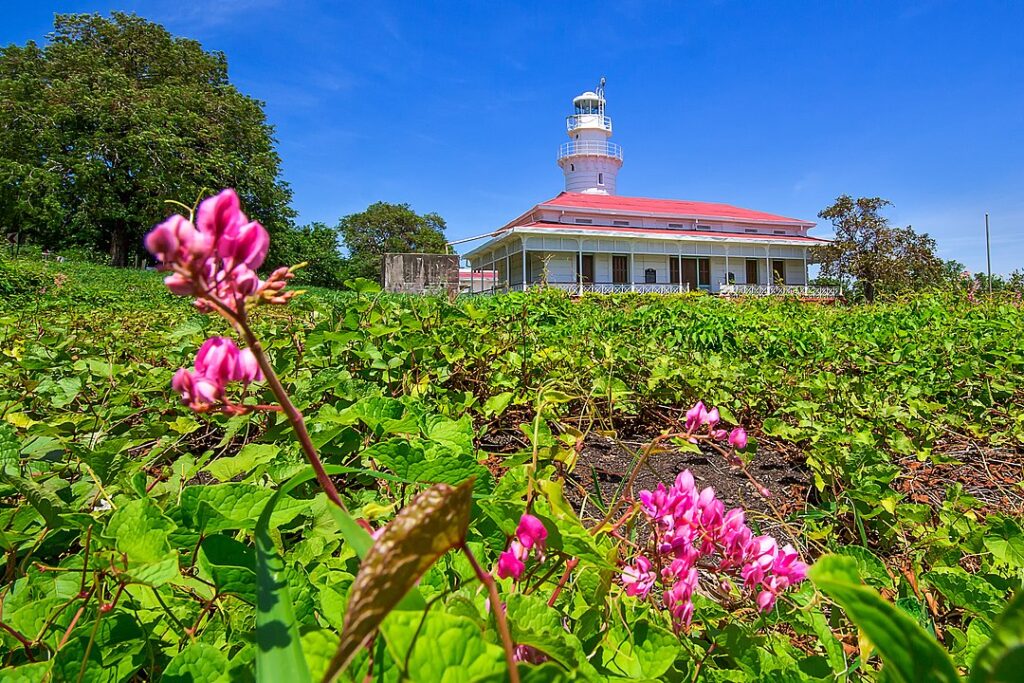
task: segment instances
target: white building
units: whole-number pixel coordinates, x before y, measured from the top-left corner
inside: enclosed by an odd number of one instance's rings
[[[473,273],[495,272],[495,290],[518,289],[544,284],[579,293],[629,291],[670,293],[699,289],[719,294],[797,294],[810,297],[834,297],[839,293],[834,288],[808,287],[807,254],[809,247],[827,242],[807,235],[815,223],[724,204],[617,196],[616,176],[623,163],[622,147],[610,141],[613,123],[606,113],[603,85],[575,98],[566,126],[570,141],[560,145],[557,160],[565,176],[565,192],[534,206],[490,235],[491,239],[464,255]]]

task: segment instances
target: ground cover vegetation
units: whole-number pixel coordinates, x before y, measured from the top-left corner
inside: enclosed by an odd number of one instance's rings
[[[0,260],[0,542],[6,558],[0,590],[4,675],[24,680],[500,680],[957,680],[1014,680],[1024,631],[1024,606],[1017,598],[1024,558],[1022,475],[1024,356],[1019,340],[1024,313],[1012,293],[987,296],[967,279],[955,288],[849,307],[760,300],[726,301],[703,295],[586,297],[575,301],[554,290],[457,300],[383,295],[369,280],[352,280],[348,291],[298,291],[287,267],[258,278],[270,242],[225,194],[194,216],[171,220],[146,245],[171,268],[167,285],[154,273],[24,258]]]

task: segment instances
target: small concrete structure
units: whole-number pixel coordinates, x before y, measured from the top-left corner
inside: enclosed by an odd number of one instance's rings
[[[382,287],[386,292],[413,294],[445,294],[454,295],[459,292],[460,279],[459,274],[459,259],[458,255],[410,253],[386,253],[382,259]]]

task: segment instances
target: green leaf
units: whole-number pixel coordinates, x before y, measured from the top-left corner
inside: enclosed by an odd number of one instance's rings
[[[1024,670],[1024,591],[1020,591],[996,620],[993,637],[978,653],[971,668],[970,683],[1011,683],[1020,681]]]
[[[472,480],[456,488],[443,484],[436,484],[422,492],[400,511],[384,530],[365,557],[350,590],[348,607],[339,646],[329,669],[328,678],[332,679],[345,669],[357,651],[429,567],[441,556],[464,542],[472,503]]]
[[[249,530],[253,528],[256,519],[274,494],[271,490],[253,484],[233,483],[187,487],[181,492],[180,504],[182,512],[195,528],[208,534],[228,530]],[[289,522],[301,513],[308,513],[308,502],[285,497],[276,502],[271,527],[277,527]]]
[[[0,683],[43,683],[49,679],[52,666],[52,661],[42,661],[23,665],[0,670]]]
[[[548,606],[544,600],[534,595],[515,593],[508,596],[506,605],[509,625],[513,641],[517,644],[529,645],[543,652],[567,670],[579,670],[596,673],[588,660],[578,639],[563,627],[559,612]]]
[[[602,664],[609,672],[634,679],[659,680],[683,652],[678,638],[670,632],[648,622],[645,618],[630,624],[628,629],[616,621],[604,639],[600,652],[603,659]]]
[[[242,598],[252,605],[257,603],[255,566],[256,560],[254,549],[228,536],[216,534],[206,538],[200,547],[199,562],[212,579],[219,594],[232,594]]]
[[[922,578],[937,589],[952,605],[963,608],[973,613],[993,618],[1002,609],[1005,603],[1004,594],[979,576],[969,574],[960,567],[938,567],[924,574]]]
[[[281,450],[279,446],[270,444],[245,444],[235,456],[219,458],[210,463],[205,469],[219,481],[227,482],[244,473],[250,473],[259,466],[267,464],[275,458]]]
[[[909,616],[885,600],[873,589],[860,582],[857,575],[857,562],[852,558],[831,555],[819,559],[810,570],[810,577],[816,586],[841,606],[851,620],[870,640],[882,657],[886,673],[894,680],[910,683],[921,681],[935,681],[943,683],[952,683],[960,681],[947,653]]]
[[[69,512],[65,504],[56,494],[31,480],[9,474],[0,476],[1,480],[13,486],[41,516],[49,528],[54,529],[60,528],[64,523],[60,516]]]
[[[222,678],[227,670],[228,660],[218,647],[199,642],[193,642],[175,656],[168,664],[161,678],[161,683],[205,683],[215,681]]]
[[[255,527],[257,599],[256,628],[256,674],[258,683],[275,683],[279,681],[292,681],[296,683],[311,683],[311,677],[302,648],[287,579],[285,563],[277,550],[270,533],[273,524],[274,510],[279,501],[286,499],[286,492],[299,483],[294,478],[281,487],[263,508]],[[307,480],[312,473],[302,473]]]
[[[511,391],[506,391],[492,396],[485,401],[483,405],[483,411],[486,416],[501,416],[510,404],[514,395]]]
[[[864,578],[865,582],[877,588],[892,588],[893,580],[882,561],[869,550],[861,546],[849,545],[836,550],[836,554],[851,557],[857,562],[858,574]]]
[[[0,473],[5,474],[16,474],[19,470],[20,459],[19,455],[20,445],[15,432],[12,426],[6,423],[0,423]]]
[[[432,610],[424,614],[398,610],[384,620],[381,629],[393,659],[406,673],[405,680],[427,683],[468,683],[485,679],[498,681],[507,671],[502,647],[486,640],[479,626],[472,619]]]
[[[159,507],[148,498],[131,500],[114,512],[109,519],[103,535],[114,542],[116,548],[127,556],[128,566],[126,573],[137,582],[156,587],[179,577],[178,554],[171,547],[168,537],[176,528],[175,524],[163,514]]]

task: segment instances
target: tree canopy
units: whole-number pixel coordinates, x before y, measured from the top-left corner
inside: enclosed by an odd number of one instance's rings
[[[379,279],[381,272],[381,257],[386,253],[447,253],[447,241],[444,234],[446,226],[444,219],[436,213],[418,214],[407,204],[392,204],[385,202],[376,202],[362,212],[349,215],[341,219],[338,227],[345,246],[349,252],[348,263],[350,276]]]
[[[56,15],[54,31],[43,48],[32,42],[0,48],[0,226],[53,250],[78,246],[109,252],[114,265],[126,265],[141,252],[141,237],[157,220],[181,208],[168,206],[167,199],[190,202],[225,187],[236,188],[249,214],[262,222],[273,235],[291,226],[290,189],[280,178],[280,160],[274,146],[273,128],[267,123],[261,102],[240,93],[228,80],[227,61],[222,53],[205,51],[198,42],[173,36],[161,26],[131,14],[114,12],[109,19],[93,14]]]
[[[935,253],[936,243],[927,233],[917,233],[910,227],[893,227],[880,211],[892,203],[876,196],[856,198],[843,194],[833,204],[820,212],[819,217],[831,221],[835,229],[835,240],[829,244],[815,249],[811,257],[821,265],[821,277],[836,278],[848,283],[852,281],[868,301],[873,301],[877,293],[919,288],[939,283],[943,278],[945,266]]]

